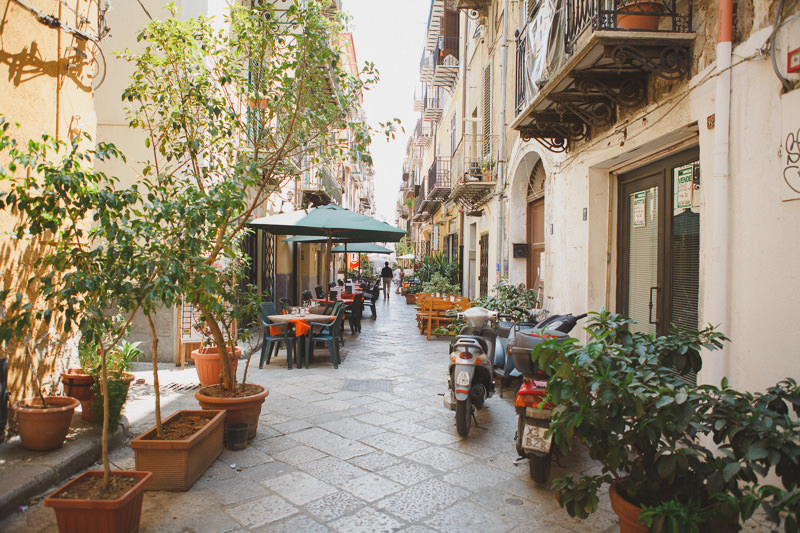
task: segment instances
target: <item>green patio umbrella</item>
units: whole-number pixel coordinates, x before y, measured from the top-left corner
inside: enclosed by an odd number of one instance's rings
[[[331,253],[367,253],[390,254],[394,251],[393,250],[373,243],[353,243],[349,244],[345,243],[336,246],[331,249]]]
[[[353,242],[398,242],[407,232],[365,215],[334,205],[327,205],[306,210],[302,210],[259,218],[250,222],[249,226],[262,229],[274,234],[287,235],[298,235],[327,237],[325,287],[329,291],[329,277],[331,245],[334,238],[342,239]]]

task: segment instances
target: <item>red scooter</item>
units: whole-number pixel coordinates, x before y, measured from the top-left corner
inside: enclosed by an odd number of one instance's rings
[[[551,409],[555,406],[546,400],[547,394],[546,390],[548,377],[531,359],[531,351],[534,346],[550,339],[569,339],[568,333],[575,327],[577,321],[587,316],[586,314],[577,316],[570,315],[553,315],[538,323],[533,329],[519,331],[515,336],[511,351],[515,367],[523,374],[523,382],[515,397],[515,408],[518,414],[518,425],[516,439],[516,448],[521,458],[529,458],[530,478],[537,483],[545,483],[549,480],[552,456],[552,436],[544,437],[550,423]]]

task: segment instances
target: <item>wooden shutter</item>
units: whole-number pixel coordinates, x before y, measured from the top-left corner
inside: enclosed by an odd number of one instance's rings
[[[490,137],[492,131],[491,118],[491,95],[491,62],[484,67],[483,78],[483,134],[484,138],[483,143],[483,156],[489,156],[491,148]]]

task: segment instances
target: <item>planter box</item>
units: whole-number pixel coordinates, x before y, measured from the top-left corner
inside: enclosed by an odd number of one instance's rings
[[[408,304],[416,304],[416,294],[411,294],[407,293],[405,295],[407,305]]]
[[[154,440],[157,427],[153,427],[133,440],[130,445],[135,454],[136,470],[152,472],[152,475],[144,490],[162,490],[185,491],[192,487],[195,481],[205,472],[221,453],[223,445],[223,436],[225,411],[190,410],[192,411],[179,411],[166,418],[161,424],[166,424],[183,413],[204,417],[210,420],[203,428],[187,439],[181,440]]]
[[[248,440],[255,438],[262,405],[269,393],[269,390],[262,386],[256,385],[261,391],[250,396],[240,397],[218,397],[208,396],[204,394],[204,390],[212,387],[205,387],[195,392],[195,397],[200,405],[205,410],[223,410],[227,412],[226,417],[226,423],[230,424],[239,423],[243,423],[248,425]]]
[[[103,477],[103,471],[88,471],[75,478],[45,498],[44,505],[53,508],[56,514],[59,533],[127,532],[137,532],[139,527],[145,485],[152,473],[133,471],[112,471],[111,476],[139,477],[139,482],[123,496],[115,500],[95,500],[63,499],[58,497],[59,493],[88,476]]]

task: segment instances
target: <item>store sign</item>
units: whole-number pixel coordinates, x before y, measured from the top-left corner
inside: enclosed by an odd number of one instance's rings
[[[634,194],[633,205],[633,227],[644,227],[646,224],[646,191],[642,191]]]
[[[692,204],[693,180],[693,164],[690,164],[674,169],[676,193],[677,193],[676,208],[691,208]]]

